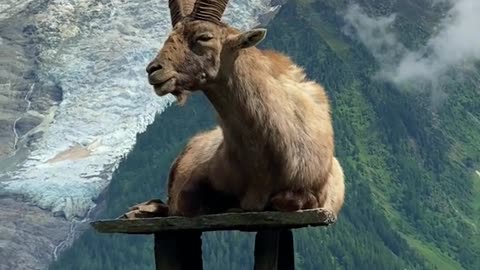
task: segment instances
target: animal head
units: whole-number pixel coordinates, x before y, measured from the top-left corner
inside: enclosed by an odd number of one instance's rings
[[[172,30],[156,57],[149,63],[146,69],[149,82],[154,88],[157,95],[162,96],[170,93],[176,96],[180,102],[185,97],[187,92],[198,90],[204,90],[210,85],[214,85],[226,71],[240,50],[254,46],[263,40],[266,34],[266,29],[255,29],[245,32],[241,32],[221,22],[221,18],[229,0],[169,0],[169,4],[172,26]]]

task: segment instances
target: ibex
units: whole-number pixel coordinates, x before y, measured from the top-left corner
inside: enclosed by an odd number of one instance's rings
[[[168,188],[168,214],[189,216],[219,212],[238,207],[246,211],[261,211],[267,209],[290,211],[320,207],[326,208],[338,214],[344,202],[344,175],[341,167],[334,155],[334,136],[328,99],[323,88],[315,82],[307,79],[303,70],[292,62],[288,57],[276,52],[255,48],[266,36],[265,28],[242,32],[220,21],[229,0],[170,0],[169,4],[173,29],[157,56],[147,67],[148,79],[157,95],[174,94],[180,101],[185,99],[187,93],[198,90],[204,93],[219,115],[219,127],[193,137],[171,167]],[[151,209],[158,212],[166,211],[156,200],[135,206],[132,212]]]

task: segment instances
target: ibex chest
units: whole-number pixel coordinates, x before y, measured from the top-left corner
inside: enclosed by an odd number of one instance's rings
[[[233,161],[237,163],[246,177],[282,178],[291,178],[293,174],[292,168],[297,167],[297,169],[307,164],[308,155],[307,146],[301,142],[295,143],[278,140],[274,140],[267,135],[253,135],[249,136],[237,136],[234,141],[225,137],[228,150],[228,154],[231,156]]]

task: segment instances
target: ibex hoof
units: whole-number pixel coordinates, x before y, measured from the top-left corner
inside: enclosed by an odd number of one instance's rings
[[[160,217],[164,217],[168,216],[169,210],[169,206],[164,203],[161,200],[156,199],[150,200],[133,206],[129,208],[130,211],[120,216],[119,219],[132,219],[147,218]]]

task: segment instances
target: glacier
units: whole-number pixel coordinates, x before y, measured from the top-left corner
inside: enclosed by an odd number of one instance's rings
[[[54,107],[50,116],[32,132],[42,132],[42,136],[22,161],[14,168],[0,175],[0,193],[15,195],[36,206],[65,216],[69,220],[84,217],[95,205],[94,201],[107,186],[121,158],[129,152],[135,143],[136,135],[144,130],[154,119],[156,114],[161,112],[175,101],[172,96],[156,97],[146,78],[145,67],[157,52],[171,28],[167,0],[51,0],[44,2],[44,6],[33,15],[37,50],[37,78],[54,81],[63,91],[63,100]],[[279,5],[271,5],[276,0],[231,0],[225,13],[224,20],[236,27],[244,30],[258,25],[258,17],[275,11]],[[12,1],[6,0],[0,6],[0,19],[6,16],[6,12],[27,7],[33,0]],[[33,84],[31,92],[36,90]]]

